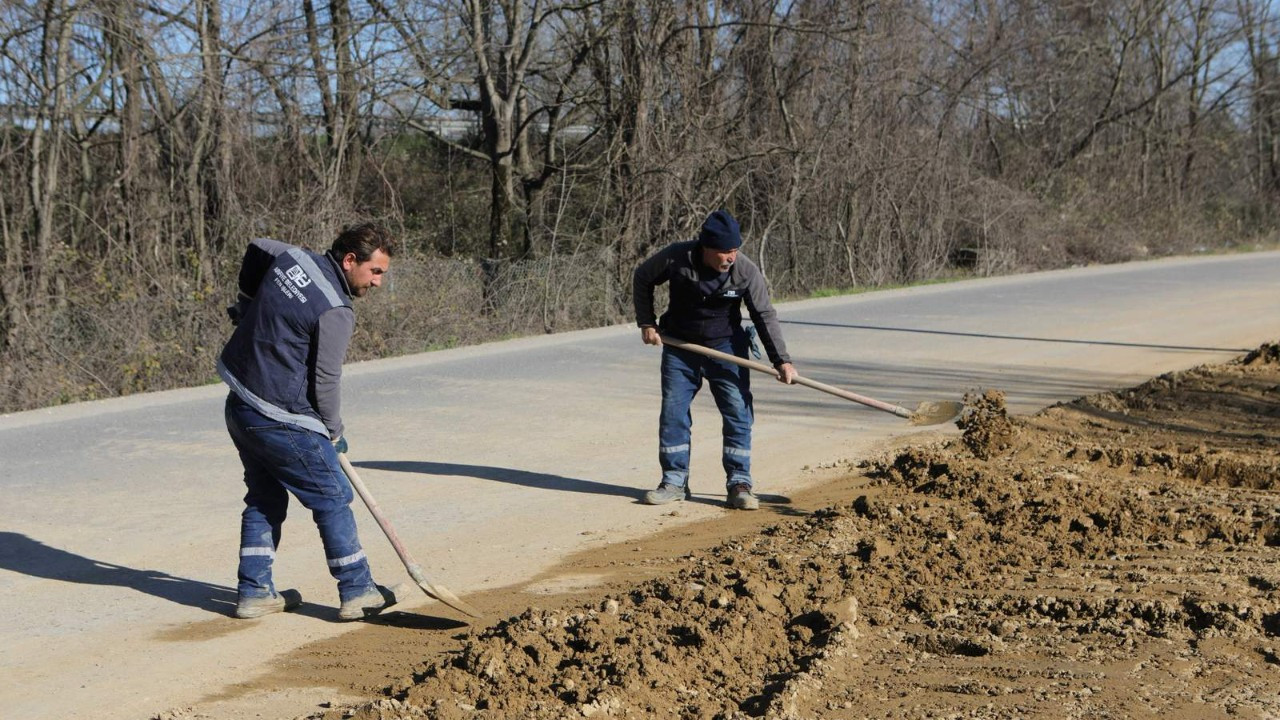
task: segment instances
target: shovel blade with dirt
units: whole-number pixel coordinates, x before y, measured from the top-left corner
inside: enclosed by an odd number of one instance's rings
[[[927,401],[921,403],[913,410],[848,391],[797,375],[793,383],[808,387],[885,412],[907,419],[912,425],[925,426],[945,423],[957,417],[963,409],[963,403],[952,401]],[[764,373],[777,378],[777,369],[767,365],[661,334],[662,343],[681,349],[690,351]]]
[[[344,453],[337,453],[343,470],[354,488],[392,545],[414,582],[429,596],[471,617],[480,618],[482,614],[443,586],[430,582],[400,540],[394,528],[382,511]]]

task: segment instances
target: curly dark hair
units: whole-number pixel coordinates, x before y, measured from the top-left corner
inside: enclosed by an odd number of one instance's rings
[[[365,222],[345,227],[334,241],[330,251],[340,258],[351,252],[355,255],[357,262],[366,262],[375,251],[382,250],[387,256],[395,256],[397,248],[396,241],[387,229],[377,223]]]

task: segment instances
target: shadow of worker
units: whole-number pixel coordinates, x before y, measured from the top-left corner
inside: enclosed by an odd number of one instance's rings
[[[85,557],[47,545],[21,534],[10,532],[0,532],[0,568],[29,576],[82,584],[125,587],[172,602],[223,615],[231,614],[237,601],[237,591],[233,588],[175,576],[160,571],[136,569]]]
[[[412,461],[363,461],[352,463],[355,467],[387,471],[442,476],[469,477],[539,489],[627,497],[636,497],[638,493],[633,489],[591,480],[586,480],[550,474],[499,467],[438,462]]]
[[[573,492],[622,497],[632,500],[634,504],[642,504],[643,490],[595,481],[501,467],[422,461],[360,461],[352,464],[357,467],[379,470],[441,476],[469,477],[533,488],[565,492]],[[706,496],[700,493],[694,493],[686,502],[718,506],[724,504],[723,495]],[[790,498],[777,495],[759,495],[759,500],[777,506],[789,504]],[[778,512],[789,512],[779,508]]]

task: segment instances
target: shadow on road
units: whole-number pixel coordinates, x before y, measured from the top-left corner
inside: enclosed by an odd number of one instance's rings
[[[30,576],[83,584],[125,587],[172,602],[219,614],[231,615],[237,600],[237,591],[233,588],[175,576],[156,570],[140,570],[86,557],[46,545],[27,536],[11,532],[0,532],[0,568]]]
[[[392,610],[360,621],[365,624],[426,631],[445,631],[461,629],[470,626],[469,622],[457,620],[453,618]]]
[[[632,488],[550,474],[496,467],[420,461],[361,461],[352,463],[357,467],[370,469],[444,476],[470,477],[519,485],[533,488],[614,496],[628,498],[638,504],[640,492]],[[724,497],[696,492],[686,502],[713,505],[724,505]],[[778,495],[760,495],[760,501],[775,506],[783,506],[790,503],[790,498]]]
[[[127,588],[168,601],[228,617],[233,615],[237,600],[235,588],[175,576],[157,570],[140,570],[86,557],[46,545],[27,536],[11,532],[0,532],[0,568],[29,576],[89,585],[113,586]],[[449,630],[466,625],[453,619],[392,610],[384,616],[363,620],[368,622],[431,630]],[[305,601],[292,613],[322,620],[336,622],[335,607]],[[161,639],[190,639],[191,626],[172,629],[168,635],[162,634]],[[248,628],[253,623],[243,623]]]
[[[960,401],[968,391],[994,388],[1005,392],[1011,412],[1032,412],[1048,406],[1098,392],[1131,386],[1136,381],[1134,376],[1072,367],[1043,365],[1030,368],[987,364],[953,363],[933,366],[808,359],[800,359],[797,366],[803,376],[845,389],[870,395],[876,399],[910,408],[923,401]],[[789,387],[760,383],[770,391],[756,393],[757,422],[766,421],[773,412],[785,412],[817,427],[855,427],[875,423],[908,427],[901,418],[798,385]]]
[[[352,463],[357,467],[378,470],[446,476],[470,477],[542,489],[636,498],[637,492],[633,489],[594,481],[500,467],[420,461],[363,461]]]
[[[1251,348],[1225,348],[1139,343],[1114,341],[1008,335],[898,327],[791,320],[778,320],[782,324],[909,333],[926,334],[1050,343],[1079,344],[1199,352],[1249,352]]]

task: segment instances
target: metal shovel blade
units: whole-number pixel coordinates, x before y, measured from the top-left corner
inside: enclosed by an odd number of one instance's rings
[[[915,411],[909,417],[910,424],[918,426],[936,425],[948,422],[958,417],[963,408],[963,403],[952,401],[927,401],[919,404]]]
[[[418,565],[405,565],[411,577],[426,595],[472,617],[478,618],[482,617],[481,613],[443,586],[433,584],[427,580]]]
[[[469,616],[479,618],[483,616],[478,611],[444,587],[429,582],[419,566],[402,543],[390,521],[382,512],[375,500],[344,453],[337,453],[342,468],[354,488],[390,542],[415,583],[429,596]]]

